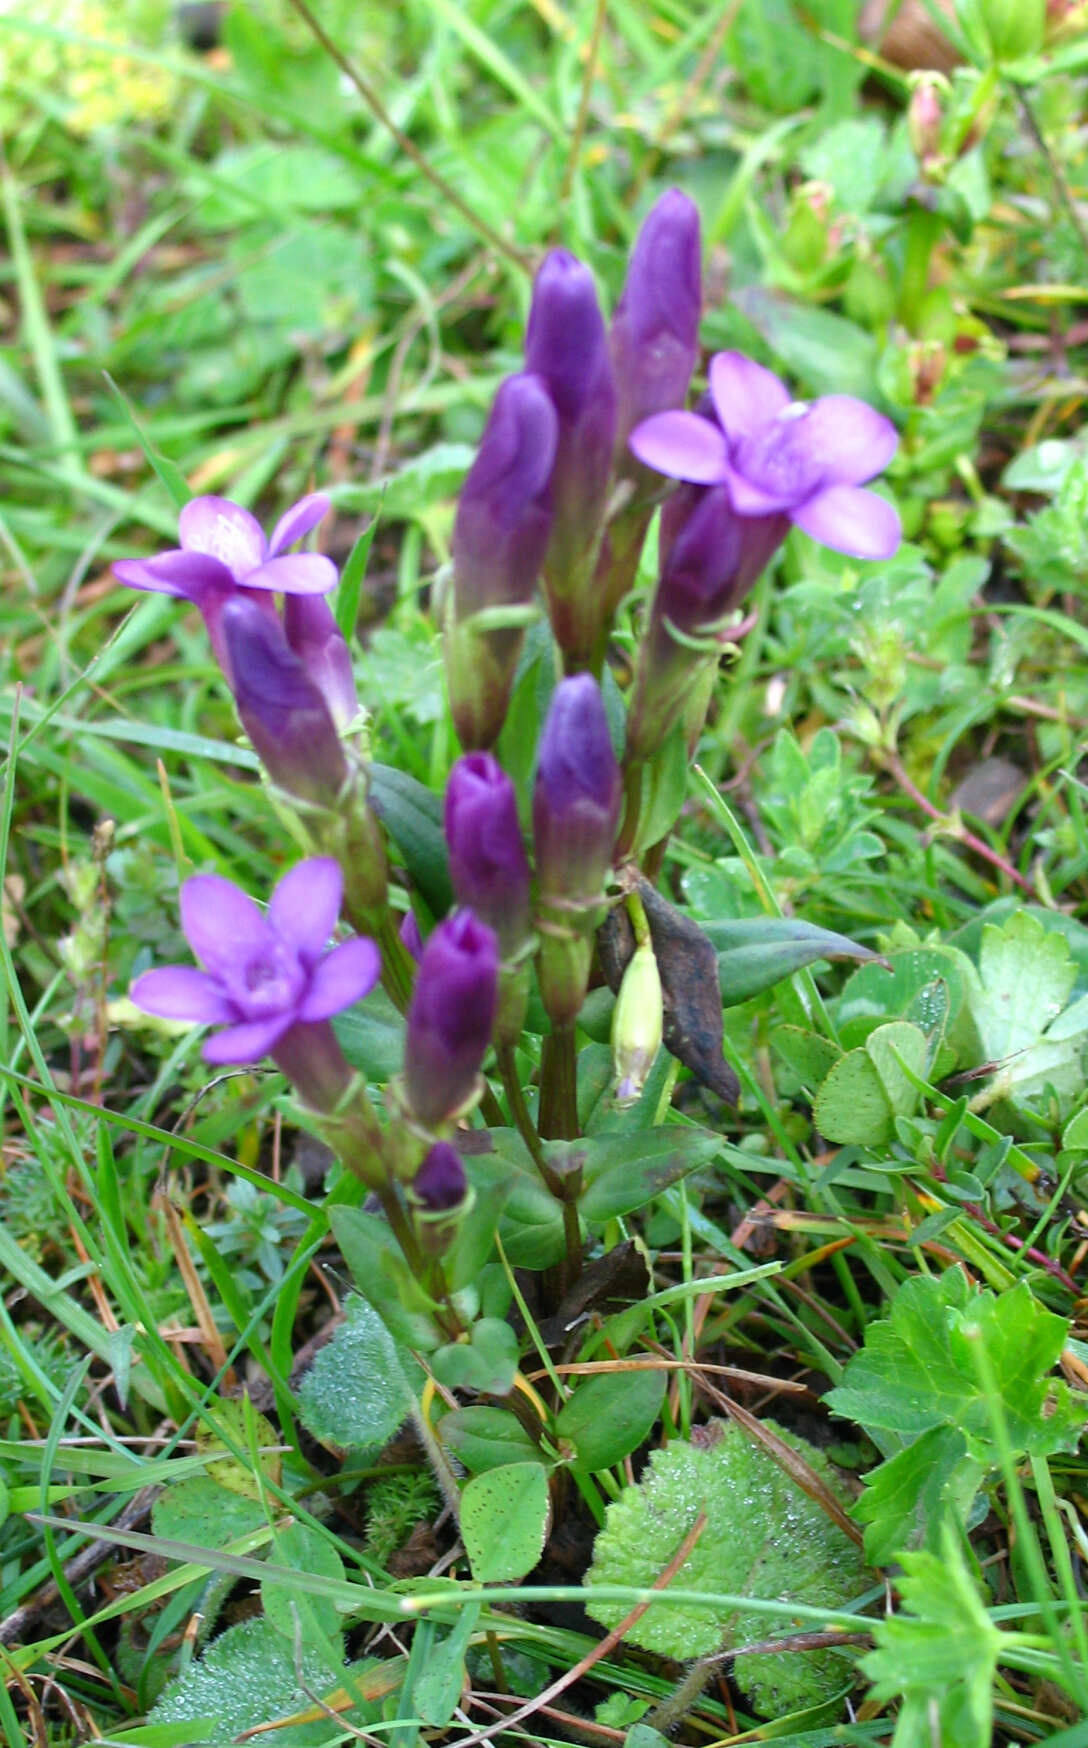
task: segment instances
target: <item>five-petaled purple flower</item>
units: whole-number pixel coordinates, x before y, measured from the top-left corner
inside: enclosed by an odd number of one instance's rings
[[[711,360],[708,383],[716,421],[690,411],[666,411],[639,424],[630,437],[630,447],[639,460],[667,475],[697,484],[727,486],[734,511],[742,517],[764,517],[782,513],[818,541],[857,558],[885,559],[896,551],[901,532],[898,514],[890,502],[860,487],[884,469],[896,451],[897,433],[890,421],[851,395],[827,395],[807,404],[792,401],[787,387],[773,372],[736,352],[722,352]]]
[[[316,1081],[343,1080],[340,1055],[327,1020],[367,995],[380,977],[380,956],[375,943],[359,936],[325,951],[340,910],[343,877],[335,860],[318,857],[297,864],[275,887],[266,913],[231,881],[216,875],[196,875],[182,885],[180,897],[182,928],[203,970],[181,965],[152,969],[136,979],[130,993],[136,1005],[151,1014],[225,1028],[206,1040],[202,1054],[213,1064],[249,1064],[270,1053],[294,1079],[296,1057],[308,1061],[308,1081],[316,1072],[311,1045],[321,1046],[329,1071]]]
[[[323,492],[306,495],[283,514],[268,540],[251,512],[217,495],[193,498],[181,510],[179,520],[180,547],[147,559],[115,561],[113,568],[118,579],[129,587],[183,597],[196,604],[204,617],[217,659],[231,678],[219,629],[221,609],[239,590],[263,592],[272,611],[271,593],[322,595],[335,588],[339,575],[331,559],[315,553],[291,553],[287,550],[315,527],[329,510],[329,499]]]

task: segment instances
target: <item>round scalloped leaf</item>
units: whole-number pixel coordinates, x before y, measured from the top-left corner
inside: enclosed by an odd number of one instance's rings
[[[707,1527],[673,1581],[677,1588],[840,1609],[866,1589],[867,1578],[860,1550],[762,1447],[751,1442],[741,1429],[729,1424],[710,1444],[694,1445],[677,1440],[653,1454],[640,1482],[609,1506],[587,1578],[586,1610],[607,1629],[619,1624],[630,1604],[593,1601],[593,1585],[651,1586],[673,1557],[701,1510],[707,1512]],[[644,1649],[685,1661],[766,1637],[791,1623],[787,1606],[780,1622],[735,1605],[695,1610],[665,1602],[654,1604],[628,1632],[628,1640]],[[773,1716],[825,1702],[849,1684],[852,1663],[842,1652],[814,1651],[737,1657],[735,1678],[761,1715]],[[804,1459],[829,1489],[841,1495],[833,1469],[817,1449],[770,1422],[763,1423]]]

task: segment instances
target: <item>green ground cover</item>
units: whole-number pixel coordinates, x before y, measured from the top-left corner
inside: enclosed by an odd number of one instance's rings
[[[16,1748],[97,1740],[140,1748],[250,1740],[290,1748],[483,1740],[934,1745],[1088,1744],[1088,1478],[1079,1444],[1088,1399],[1088,790],[1088,424],[1088,48],[1077,8],[1025,0],[959,0],[943,27],[960,65],[935,82],[892,64],[850,0],[545,0],[237,1],[218,9],[53,0],[0,10],[0,174],[8,249],[0,281],[0,718],[5,739],[0,1087],[0,1736]],[[122,589],[110,565],[172,547],[187,498],[218,493],[272,523],[307,491],[330,494],[320,546],[343,571],[334,606],[350,646],[400,907],[436,923],[449,899],[439,800],[458,752],[438,627],[458,495],[500,381],[520,368],[534,272],[549,248],[574,251],[614,311],[640,222],[669,187],[697,202],[703,234],[702,358],[740,350],[781,375],[799,400],[856,395],[894,421],[900,442],[879,488],[898,505],[905,539],[890,559],[855,560],[792,531],[738,613],[694,758],[653,765],[633,849],[658,886],[644,902],[669,993],[657,902],[701,929],[719,975],[725,1030],[718,1079],[662,1050],[630,1110],[614,1102],[604,939],[577,1027],[577,1110],[565,1113],[541,994],[460,1135],[475,1199],[454,1241],[422,1223],[415,1282],[314,1113],[271,1065],[209,1067],[192,1027],[142,1013],[127,991],[150,966],[188,960],[177,889],[192,874],[224,875],[259,900],[315,843],[314,815],[261,776],[198,614],[170,596]],[[499,748],[527,811],[555,650],[537,617]],[[378,1104],[405,1051],[395,975],[338,1023],[342,1045]],[[614,723],[630,702],[657,571],[654,529],[600,669]]]

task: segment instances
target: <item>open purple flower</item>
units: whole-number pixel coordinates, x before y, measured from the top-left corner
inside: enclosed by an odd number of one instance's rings
[[[324,951],[340,910],[343,876],[332,858],[311,858],[295,866],[277,883],[266,914],[231,881],[216,875],[195,875],[182,885],[180,899],[182,927],[191,948],[205,969],[172,965],[151,970],[136,979],[130,991],[133,1002],[147,1013],[224,1028],[204,1042],[203,1057],[215,1064],[249,1064],[270,1053],[299,1085],[304,1097],[322,1109],[333,1104],[350,1079],[328,1020],[367,995],[379,979],[380,957],[375,942],[360,936]]]
[[[715,419],[680,410],[660,413],[638,425],[630,437],[630,449],[641,462],[667,475],[697,484],[727,486],[734,511],[741,517],[785,516],[821,543],[858,558],[886,559],[895,552],[902,532],[895,506],[861,486],[886,467],[899,441],[893,424],[856,397],[830,394],[809,403],[793,402],[785,384],[771,371],[736,352],[721,352],[712,359],[708,377]]]
[[[285,593],[326,594],[337,584],[337,570],[330,559],[313,553],[291,554],[286,550],[313,529],[328,511],[330,499],[321,492],[304,496],[281,517],[268,540],[250,511],[215,495],[194,498],[181,509],[179,520],[180,547],[147,560],[119,560],[113,567],[118,579],[130,587],[186,597],[197,602],[206,590],[242,587]]]

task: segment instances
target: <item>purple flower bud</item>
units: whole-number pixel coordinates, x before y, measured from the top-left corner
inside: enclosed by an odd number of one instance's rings
[[[299,658],[311,679],[324,696],[337,728],[345,728],[358,713],[358,701],[349,649],[325,597],[288,595],[284,599],[284,629],[288,646]]]
[[[592,276],[587,267],[566,251],[555,250],[546,257],[536,277],[528,323],[526,346],[527,367],[543,378],[558,415],[558,440],[552,484],[555,515],[545,568],[557,632],[567,649],[562,613],[556,614],[556,603],[573,601],[589,585],[607,500],[616,426],[616,398],[607,335]]]
[[[826,395],[809,404],[793,402],[785,384],[770,371],[736,352],[723,352],[711,359],[709,379],[715,419],[682,410],[662,412],[641,423],[631,434],[630,449],[641,462],[665,474],[697,484],[726,486],[736,514],[756,519],[783,514],[810,536],[837,550],[859,558],[888,558],[896,551],[901,533],[898,513],[886,499],[861,487],[890,463],[898,442],[894,425],[863,402],[848,395]]]
[[[611,324],[611,352],[618,397],[617,445],[622,453],[633,426],[654,414],[683,405],[698,355],[698,333],[701,310],[701,253],[699,212],[692,199],[674,188],[660,198],[644,221],[633,247],[625,285]]]
[[[694,637],[713,630],[725,615],[733,610],[757,579],[790,527],[785,514],[748,518],[739,517],[732,508],[728,488],[682,486],[662,508],[660,540],[661,572],[653,607],[653,618],[669,621],[683,633]]]
[[[409,910],[404,915],[398,929],[399,938],[411,957],[418,962],[423,952],[423,942],[417,919],[413,911]]]
[[[488,609],[525,606],[531,601],[547,548],[552,523],[550,483],[558,435],[556,413],[544,384],[531,374],[508,377],[498,391],[479,448],[460,495],[451,546],[453,561],[452,610],[446,632],[445,657],[454,722],[464,747],[491,745],[502,726],[524,635],[524,626],[479,628],[472,617]]]
[[[447,1141],[438,1141],[430,1148],[417,1172],[412,1184],[413,1195],[427,1212],[437,1213],[448,1211],[458,1206],[464,1201],[467,1189],[467,1178],[461,1158],[455,1147]]]
[[[622,784],[599,688],[590,674],[564,679],[555,690],[540,740],[533,800],[534,847],[541,894],[546,897],[591,901],[600,891],[610,865],[619,818]]]
[[[297,865],[277,883],[266,914],[233,883],[216,875],[192,877],[181,889],[181,924],[191,948],[204,967],[164,966],[141,975],[131,987],[132,1001],[147,1013],[223,1027],[203,1045],[204,1057],[215,1064],[249,1064],[270,1053],[314,1109],[331,1110],[350,1083],[350,1072],[329,1025],[329,1018],[369,994],[380,974],[380,957],[375,943],[361,936],[324,951],[340,910],[343,887],[339,866],[330,858],[312,858]]]
[[[345,758],[327,702],[297,655],[289,647],[280,623],[250,598],[240,596],[227,602],[222,613],[222,630],[239,717],[257,753],[274,781],[294,796],[330,807],[335,802],[348,773]]]
[[[462,909],[435,928],[424,947],[407,1018],[405,1084],[408,1103],[417,1120],[430,1128],[453,1116],[474,1094],[480,1069],[490,1041],[495,1012],[499,961],[498,942],[493,932],[470,911]]]
[[[445,797],[444,823],[452,884],[459,902],[472,908],[497,933],[505,958],[515,951],[528,933],[531,875],[518,817],[516,793],[512,781],[490,753],[475,752],[458,759],[450,774]]]

